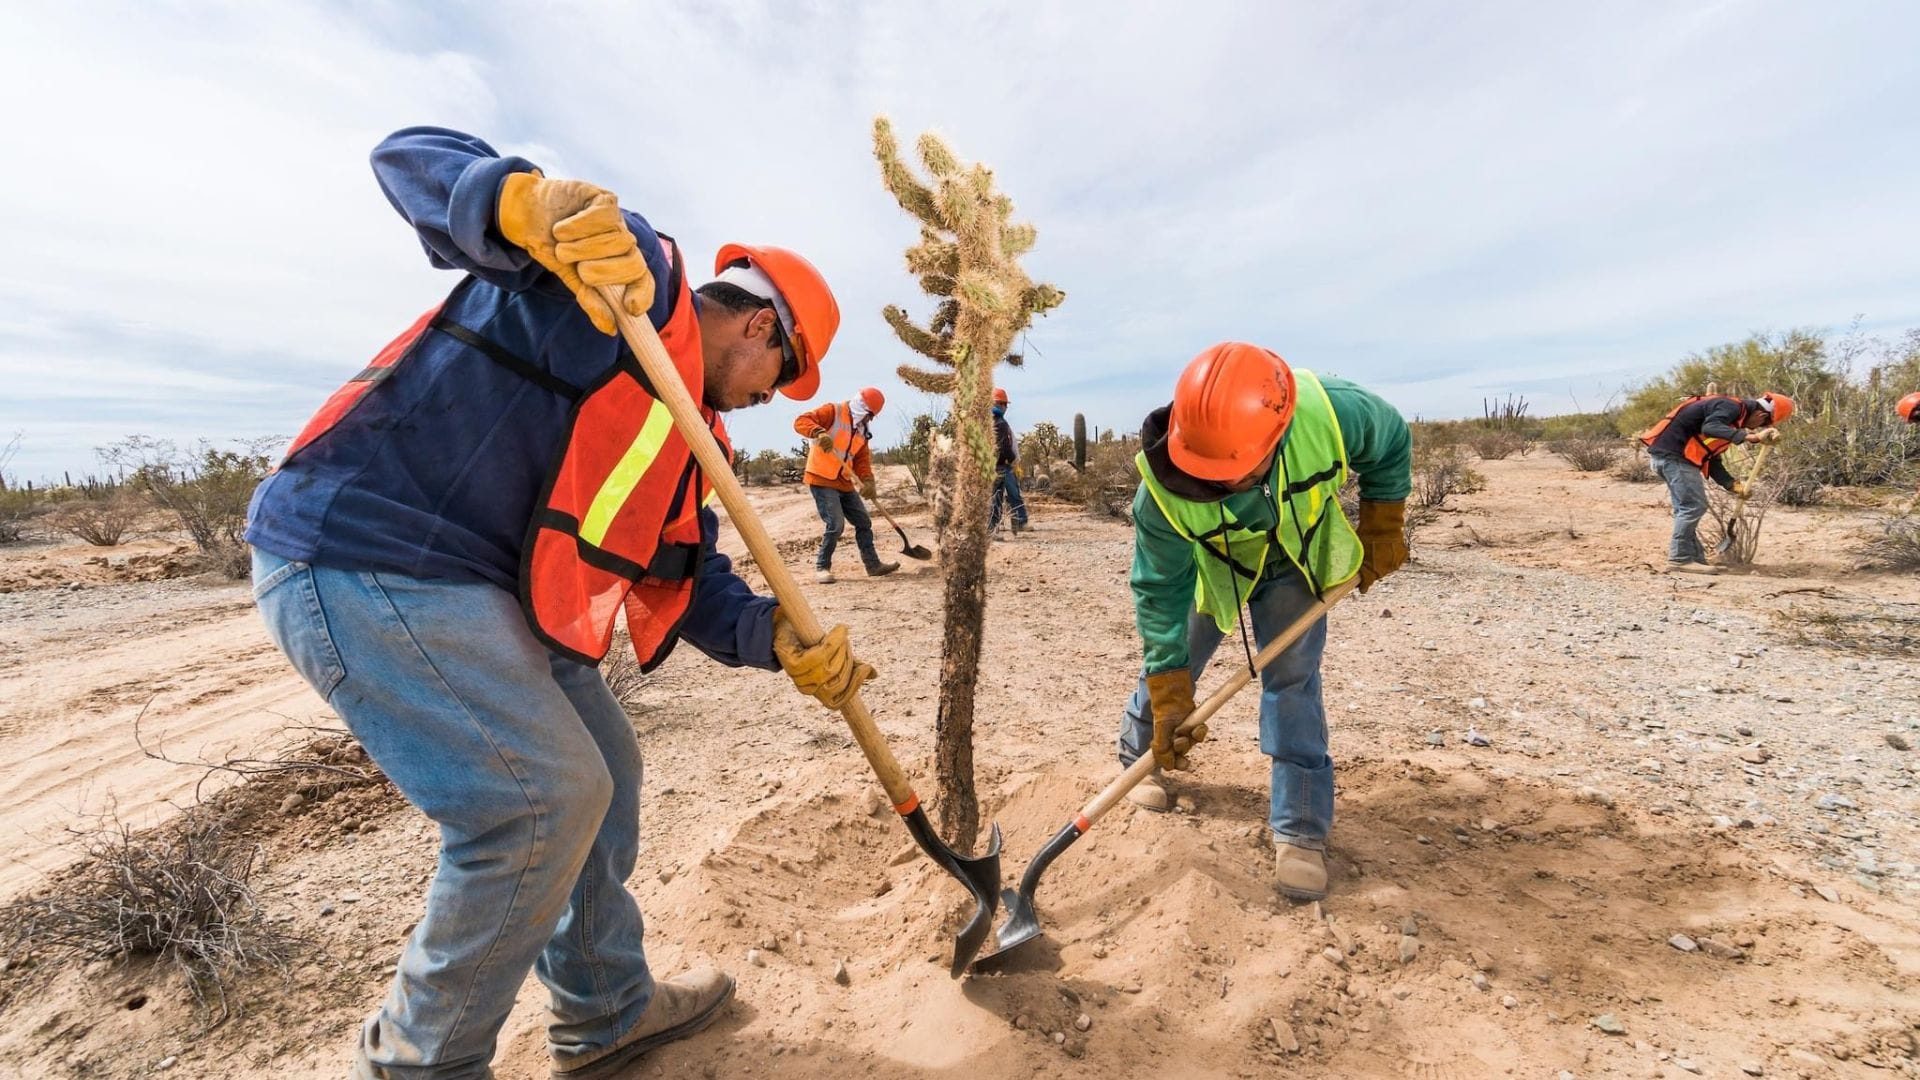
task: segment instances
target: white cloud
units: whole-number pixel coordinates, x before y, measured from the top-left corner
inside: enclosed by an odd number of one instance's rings
[[[387,131],[417,122],[459,127],[562,173],[603,181],[699,257],[732,238],[803,249],[830,274],[847,315],[829,364],[828,393],[891,380],[905,354],[876,316],[887,301],[925,310],[899,262],[915,231],[879,187],[868,146],[870,116],[886,111],[907,136],[934,125],[965,155],[985,157],[1042,235],[1030,267],[1068,290],[1069,304],[1035,328],[1030,367],[1005,374],[1024,421],[1085,411],[1100,426],[1132,427],[1198,349],[1224,337],[1259,339],[1298,362],[1362,378],[1424,416],[1467,413],[1504,385],[1569,386],[1585,405],[1686,351],[1765,327],[1843,323],[1862,310],[1883,324],[1920,324],[1919,75],[1908,56],[1920,13],[1896,2],[1817,8],[1769,3],[1558,5],[1019,5],[471,5],[37,6],[13,17],[0,51],[0,93],[15,103],[0,126],[16,163],[0,174],[0,222],[10,253],[0,275],[0,433],[24,429],[23,473],[87,467],[102,429],[213,436],[292,431],[337,381],[448,287],[372,184],[365,153]],[[736,441],[752,447],[790,443],[788,409],[736,414]],[[1533,395],[1542,408],[1572,407],[1558,390]]]

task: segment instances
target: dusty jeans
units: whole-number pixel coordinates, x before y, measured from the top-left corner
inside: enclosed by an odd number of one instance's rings
[[[1673,509],[1673,529],[1668,552],[1669,561],[1676,563],[1706,563],[1705,551],[1698,538],[1698,525],[1709,509],[1704,475],[1698,467],[1687,461],[1665,454],[1650,454],[1652,472],[1664,480],[1668,488]]]
[[[530,968],[551,993],[550,1045],[558,1056],[596,1051],[630,1029],[653,996],[638,905],[623,885],[635,866],[642,760],[631,724],[597,670],[555,655],[532,636],[514,595],[497,587],[309,566],[256,550],[253,565],[255,597],[272,639],[334,710],[405,797],[440,827],[441,851],[422,917],[406,945],[385,1001],[363,1025],[354,1076],[368,1078],[487,1078],[497,1035]]]
[[[871,518],[859,493],[855,491],[843,491],[823,486],[810,486],[817,510],[824,524],[823,536],[816,561],[816,569],[830,570],[835,550],[848,522],[854,526],[856,543],[865,566],[870,570],[882,563],[876,548]]]
[[[1333,824],[1334,768],[1328,752],[1328,730],[1321,690],[1321,665],[1327,625],[1323,617],[1261,672],[1259,727],[1261,750],[1271,758],[1269,826],[1277,842],[1323,849]],[[1315,601],[1298,570],[1290,566],[1258,583],[1248,600],[1256,651],[1283,631]],[[1126,766],[1150,749],[1153,721],[1144,672],[1123,713],[1118,743],[1119,761]],[[1224,637],[1211,616],[1195,612],[1189,623],[1190,667],[1196,684]],[[1246,664],[1244,650],[1234,647],[1225,663]],[[1196,761],[1205,761],[1210,748],[1204,743],[1194,751]],[[1221,738],[1222,725],[1216,717],[1211,738]]]
[[[1028,512],[1019,483],[1019,479],[1012,467],[1001,467],[997,471],[992,493],[990,513],[990,529],[997,530],[1003,511],[1003,504],[1011,510],[1013,524],[1019,528],[1025,528],[1029,521]]]

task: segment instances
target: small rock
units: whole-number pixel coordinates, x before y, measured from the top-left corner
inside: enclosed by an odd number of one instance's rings
[[[1494,962],[1491,954],[1481,949],[1476,948],[1469,950],[1468,956],[1471,963],[1477,970],[1490,973],[1495,970]]]
[[[836,959],[832,976],[834,982],[842,986],[850,986],[850,975],[843,961]]]
[[[661,870],[657,877],[658,882],[662,885],[669,884],[673,879],[675,875],[672,869]]]
[[[306,801],[304,796],[298,792],[291,792],[281,802],[278,807],[279,813],[283,815],[290,814],[299,809]]]
[[[352,833],[357,832],[360,828],[361,824],[358,819],[348,818],[340,822],[339,828],[342,833]]]
[[[1346,965],[1346,959],[1343,953],[1336,948],[1329,946],[1322,950],[1321,957],[1337,968],[1345,969]]]
[[[1907,751],[1911,749],[1909,741],[1903,736],[1897,733],[1887,733],[1884,737],[1886,744],[1891,748],[1898,751]]]
[[[1442,732],[1434,731],[1425,736],[1427,745],[1437,747],[1443,746],[1445,741]]]
[[[1177,812],[1185,814],[1191,814],[1195,812],[1196,805],[1193,799],[1187,795],[1179,795],[1175,801],[1175,808]]]
[[[1299,1053],[1300,1045],[1290,1024],[1279,1018],[1271,1018],[1269,1022],[1270,1026],[1270,1038],[1281,1050],[1287,1053]]]
[[[1089,1031],[1092,1025],[1092,1019],[1088,1014],[1082,1013],[1075,1018],[1074,1025],[1076,1030],[1083,1033]]]
[[[1764,1074],[1763,1066],[1757,1062],[1746,1062],[1741,1064],[1740,1068],[1742,1072],[1749,1076],[1759,1077]]]
[[[333,904],[320,904],[320,914],[324,916],[333,914]]]
[[[1050,1036],[1057,1045],[1064,1045],[1066,1041],[1066,1037],[1064,1032],[1054,1032]]]
[[[1477,710],[1483,710],[1488,708],[1488,701],[1483,697],[1476,697],[1471,699],[1466,703],[1469,708]]]
[[[795,930],[793,934],[793,942],[796,947],[804,947],[806,943],[806,935],[804,930]]]
[[[341,902],[349,904],[359,903],[363,900],[363,896],[356,892],[343,892],[339,898]]]
[[[1788,1051],[1788,1058],[1810,1069],[1823,1070],[1827,1067],[1827,1060],[1818,1054],[1801,1048],[1795,1048]]]
[[[1409,936],[1402,936],[1399,945],[1399,959],[1402,964],[1413,964],[1418,957],[1420,944],[1417,938]]]
[[[1518,1003],[1518,999],[1512,995],[1504,995],[1501,1000],[1501,1004],[1508,1009],[1513,1009],[1517,1007]]]
[[[1816,801],[1816,808],[1823,810],[1848,810],[1857,809],[1857,803],[1852,799],[1840,794],[1830,792],[1821,795]]]
[[[1442,973],[1449,979],[1465,978],[1469,973],[1469,968],[1458,960],[1450,958],[1442,963]]]
[[[1483,748],[1492,746],[1491,740],[1471,726],[1464,739],[1470,746]]]
[[[1691,1074],[1700,1074],[1702,1070],[1698,1064],[1689,1059],[1683,1058],[1675,1057],[1672,1062],[1676,1067]]]
[[[163,1071],[172,1068],[177,1062],[177,1056],[169,1055],[159,1060],[155,1066],[155,1071]]]
[[[1685,953],[1695,952],[1700,946],[1691,938],[1683,934],[1674,934],[1668,941],[1669,945],[1678,950]]]
[[[1418,924],[1416,919],[1410,915],[1403,918],[1401,926],[1401,934],[1408,937],[1416,937],[1418,934]]]
[[[1423,835],[1416,835],[1416,840],[1419,844],[1426,845],[1430,845],[1432,842],[1430,837]]]
[[[1592,1022],[1594,1027],[1607,1035],[1624,1035],[1626,1030],[1612,1013],[1604,1013],[1595,1017]]]
[[[1735,730],[1737,734],[1743,737],[1752,737],[1754,733],[1753,729],[1749,725],[1741,724],[1736,726]]]
[[[1012,1021],[1014,1027],[1019,1030],[1026,1030],[1030,1025],[1030,1019],[1024,1014],[1017,1014]]]
[[[1764,748],[1756,746],[1748,748],[1740,752],[1739,757],[1742,761],[1755,765],[1767,763],[1773,755]]]
[[[1577,801],[1594,803],[1610,809],[1614,807],[1615,801],[1611,793],[1596,787],[1588,786],[1580,788],[1576,795]]]
[[[1818,885],[1813,887],[1815,893],[1824,900],[1830,903],[1840,903],[1840,898],[1836,890],[1831,887],[1822,885]]]
[[[756,948],[749,948],[746,953],[746,960],[748,964],[754,967],[766,967],[766,962],[762,951]]]
[[[1737,960],[1745,957],[1745,953],[1742,949],[1713,937],[1701,938],[1698,944],[1701,950],[1707,955],[1717,959],[1728,960]]]
[[[1471,981],[1476,990],[1484,992],[1490,991],[1491,987],[1490,981],[1484,973],[1480,972],[1475,972],[1472,977]]]

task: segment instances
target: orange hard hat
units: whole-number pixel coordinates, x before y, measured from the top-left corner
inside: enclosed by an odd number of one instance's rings
[[[1768,392],[1761,395],[1760,400],[1767,409],[1773,425],[1777,425],[1788,419],[1794,411],[1795,407],[1794,401],[1785,395]]]
[[[996,387],[993,392],[993,403],[1001,405],[1008,405],[1010,400],[1007,391],[1003,388]]]
[[[1901,418],[1909,423],[1920,423],[1920,392],[1913,392],[1902,397],[1896,405],[1896,411]]]
[[[824,277],[807,259],[785,248],[730,243],[722,246],[715,257],[715,273],[723,276],[730,265],[744,260],[748,266],[763,273],[778,293],[772,300],[800,364],[799,376],[780,390],[793,400],[807,400],[817,392],[820,380],[820,365],[840,325],[839,307]],[[747,282],[737,282],[753,291]]]
[[[1295,410],[1296,384],[1292,371],[1282,358],[1268,349],[1246,343],[1228,342],[1209,347],[1188,364],[1176,384],[1167,439],[1172,464],[1193,477],[1220,482],[1238,481],[1261,466],[1279,443]]]
[[[883,394],[878,388],[867,387],[859,391],[859,396],[867,407],[869,415],[877,416],[882,410],[886,401]]]

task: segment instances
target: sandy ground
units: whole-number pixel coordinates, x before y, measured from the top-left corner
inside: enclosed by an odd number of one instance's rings
[[[634,877],[658,971],[716,960],[740,978],[740,997],[714,1029],[644,1060],[632,1076],[1107,1077],[1914,1076],[1920,969],[1915,778],[1920,730],[1911,656],[1894,653],[1894,631],[1916,634],[1920,581],[1854,570],[1846,551],[1863,513],[1773,511],[1756,572],[1711,578],[1657,576],[1667,518],[1660,487],[1581,475],[1538,455],[1481,466],[1491,483],[1420,530],[1414,566],[1334,612],[1325,685],[1340,776],[1331,899],[1292,906],[1273,893],[1252,694],[1233,702],[1177,789],[1181,813],[1117,810],[1050,870],[1039,895],[1046,936],[1013,972],[951,981],[945,970],[960,890],[913,853],[838,722],[768,674],[721,669],[684,649],[640,688],[635,724],[648,759],[640,871]],[[0,554],[0,754],[9,797],[0,813],[1,893],[19,893],[62,858],[59,830],[105,804],[152,815],[190,794],[203,772],[149,760],[131,738],[133,716],[176,757],[213,757],[334,721],[268,646],[241,587],[142,580],[82,549],[44,545]],[[268,908],[315,944],[290,975],[247,985],[243,1015],[205,1031],[173,975],[139,964],[57,972],[12,956],[0,982],[0,1076],[176,1076],[342,1076],[358,1019],[379,1000],[434,863],[432,830],[388,791],[368,787],[266,820]],[[978,738],[982,792],[1008,836],[1006,878],[1112,773],[1112,734],[1139,660],[1125,581],[1132,535],[1123,524],[1043,504],[1035,534],[995,546]],[[926,775],[937,670],[939,576],[923,563],[869,582],[845,551],[842,584],[804,588],[881,671],[867,698],[909,770]],[[542,989],[530,979],[500,1041],[499,1076],[545,1076]],[[766,519],[796,568],[811,567],[812,506],[802,491],[765,491]],[[1880,643],[1810,644],[1805,633],[1866,626]],[[919,512],[900,516],[915,539],[931,540]]]

